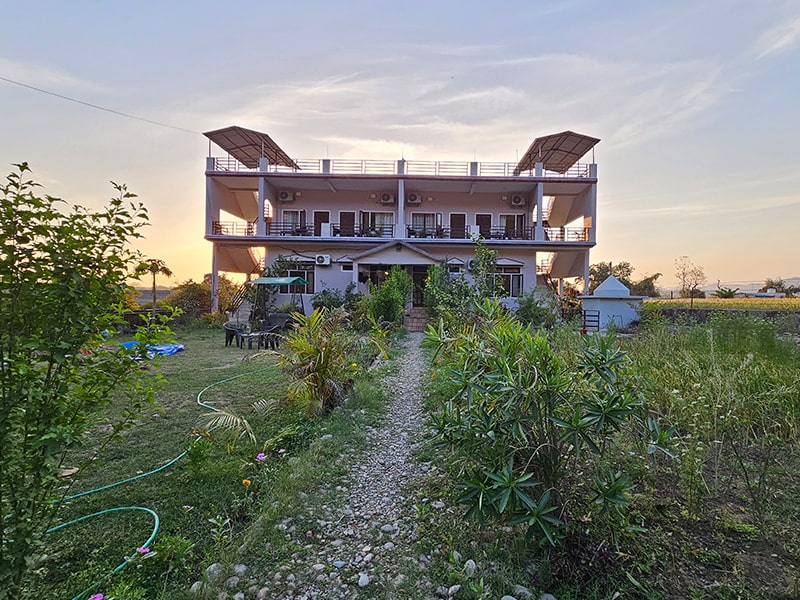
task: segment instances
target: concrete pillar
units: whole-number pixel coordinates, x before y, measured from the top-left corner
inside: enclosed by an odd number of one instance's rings
[[[543,163],[539,162],[535,163],[535,176],[538,177],[543,177],[544,171]]]
[[[216,313],[219,309],[218,290],[218,277],[217,254],[217,243],[212,243],[212,257],[211,280],[211,311]]]
[[[220,220],[220,212],[219,205],[215,202],[214,195],[214,183],[211,177],[207,176],[206,179],[206,218],[205,229],[206,235],[211,235],[214,233],[213,226],[214,222]]]
[[[589,276],[590,260],[589,251],[587,250],[583,256],[584,261],[583,270],[583,288],[582,295],[589,295]]]
[[[405,194],[404,179],[399,179],[398,184],[397,213],[394,238],[403,238],[407,237],[405,214]]]
[[[588,193],[588,214],[584,220],[584,227],[588,227],[589,230],[588,241],[596,244],[597,216],[597,183],[593,183]],[[589,173],[590,177],[597,178],[597,165],[592,163],[589,167]]]
[[[534,239],[538,241],[545,240],[545,233],[543,223],[543,213],[544,209],[543,202],[543,185],[540,183],[536,183],[533,194],[533,200],[537,209],[537,213],[534,234]]]
[[[256,236],[266,236],[266,224],[264,216],[265,212],[265,207],[267,192],[267,184],[266,177],[262,175],[259,177],[258,188],[258,202],[256,226]],[[268,169],[268,159],[263,157],[259,159],[259,172],[266,173]]]

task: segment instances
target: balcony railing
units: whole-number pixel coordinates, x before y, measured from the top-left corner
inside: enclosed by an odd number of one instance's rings
[[[583,242],[589,240],[589,236],[590,228],[545,228],[545,235],[547,240],[563,242]]]
[[[298,224],[294,222],[273,222],[265,223],[267,236],[323,237],[385,238],[394,239],[396,226],[392,224],[379,226],[344,225],[339,223],[330,223],[330,235],[323,235],[322,223],[318,228],[311,224]],[[501,226],[494,226],[480,232],[487,241],[501,240],[568,242],[585,242],[590,240],[590,228],[570,227],[564,228],[544,227],[544,239],[536,239],[534,226],[513,228]],[[466,240],[472,237],[469,228],[453,228],[440,226],[426,227],[406,225],[405,239],[445,239]],[[212,225],[212,235],[237,236],[256,236],[256,223],[214,221]]]
[[[485,177],[535,177],[534,169],[519,172],[516,168],[517,163],[495,162],[367,160],[349,159],[294,159],[299,169],[272,164],[267,165],[267,173],[292,173],[374,175],[400,175],[398,165],[402,164],[405,175],[426,175],[448,177],[480,176]],[[258,173],[260,169],[246,167],[233,157],[213,157],[213,172],[237,172]],[[550,178],[576,178],[589,176],[589,163],[577,163],[562,174],[555,170],[545,170],[542,176]]]

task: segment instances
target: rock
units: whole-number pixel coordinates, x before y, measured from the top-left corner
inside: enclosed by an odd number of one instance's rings
[[[361,573],[359,576],[358,581],[358,586],[364,588],[362,587],[366,587],[370,582],[370,578],[369,575],[365,573]]]
[[[448,592],[448,596],[450,597],[454,596],[460,591],[461,587],[462,586],[457,584],[452,586],[447,590]]]
[[[245,594],[242,592],[238,592],[233,596],[233,600],[245,600]]]
[[[514,597],[509,595],[505,595],[501,597],[501,600],[518,600]]]
[[[467,577],[471,577],[475,572],[476,568],[476,564],[473,559],[468,559],[464,564],[464,572]],[[516,589],[515,592],[516,594]]]
[[[389,524],[385,524],[380,528],[382,532],[386,533],[390,533],[394,531],[395,529],[393,525]]]
[[[513,589],[513,593],[517,596],[526,600],[532,598],[533,594],[527,587],[520,585],[515,585]],[[551,594],[545,594],[542,596],[542,600],[556,600]]]
[[[236,575],[243,575],[247,572],[248,568],[246,565],[242,564],[238,564],[234,565],[233,570]]]
[[[445,506],[444,502],[440,501],[436,501],[432,503],[432,507],[437,509],[441,509],[445,507]]]
[[[238,576],[230,576],[225,582],[225,586],[230,589],[236,588],[239,585],[240,579]]]
[[[392,550],[395,548],[395,544],[392,542],[388,542],[382,546],[386,550]]]
[[[206,578],[209,582],[213,582],[220,576],[222,569],[222,565],[219,563],[214,563],[205,569]]]
[[[540,600],[556,600],[555,596],[552,596],[554,595],[548,593],[544,593],[541,597]],[[523,589],[524,589],[528,590],[522,586],[517,586]],[[532,595],[529,590],[528,591],[529,595]]]
[[[269,596],[270,592],[269,588],[265,587],[262,587],[258,592],[256,596],[256,600],[267,600],[268,596]]]
[[[202,591],[204,586],[202,581],[195,581],[190,588],[190,593],[195,594],[197,594]]]
[[[346,563],[344,561],[340,560],[337,560],[332,563],[335,568],[340,569],[344,567]]]

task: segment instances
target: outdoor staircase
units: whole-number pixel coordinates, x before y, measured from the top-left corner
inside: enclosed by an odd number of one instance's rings
[[[425,332],[429,321],[427,312],[425,308],[416,306],[411,309],[410,313],[405,316],[404,321],[404,327],[409,332]]]
[[[251,310],[252,310],[252,305],[247,299],[242,299],[237,307],[229,311],[229,321],[236,323],[249,323]]]

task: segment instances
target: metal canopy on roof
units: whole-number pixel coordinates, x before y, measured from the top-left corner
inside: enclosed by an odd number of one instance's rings
[[[517,166],[517,170],[521,172],[533,169],[535,164],[541,162],[546,170],[562,173],[567,171],[598,143],[600,139],[569,131],[536,138],[526,152]]]
[[[296,169],[300,168],[267,134],[236,126],[231,126],[226,128],[203,133],[204,135],[247,167],[252,168],[257,168],[259,158],[264,157],[268,158],[271,163]]]
[[[307,285],[308,281],[301,277],[296,276],[294,277],[260,277],[248,282],[249,284],[256,285],[283,286],[297,283],[303,285]]]

